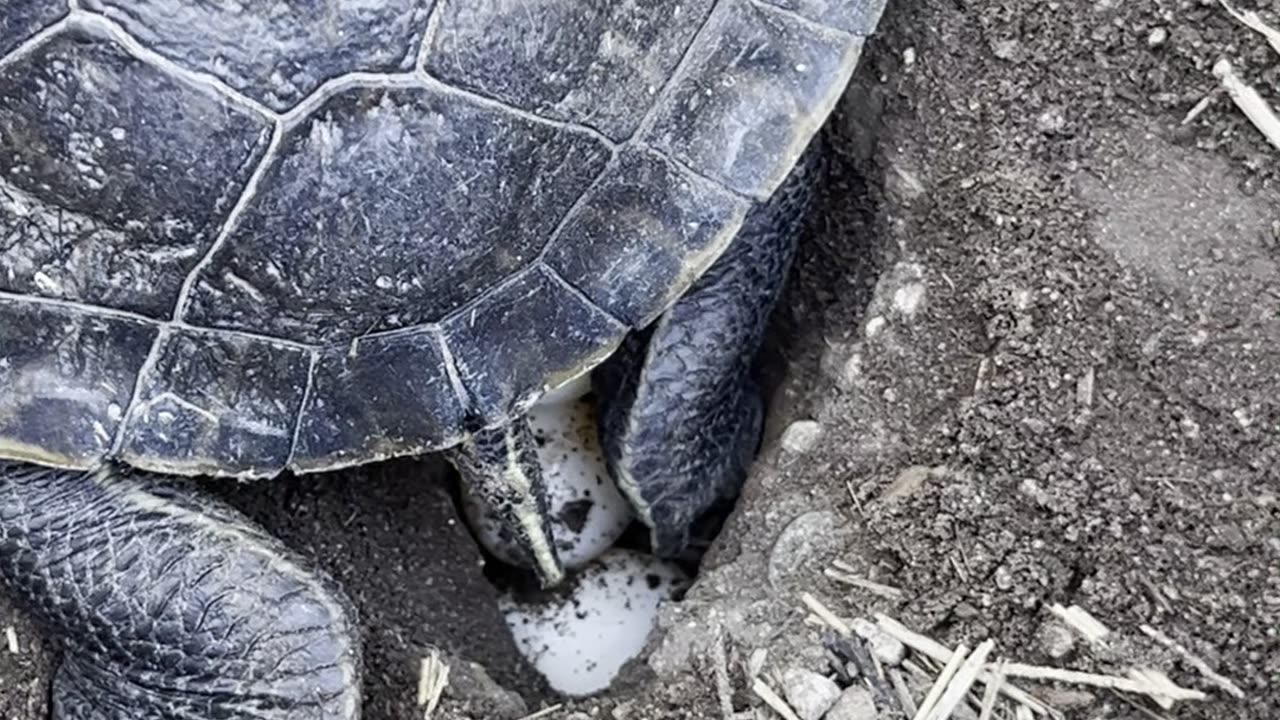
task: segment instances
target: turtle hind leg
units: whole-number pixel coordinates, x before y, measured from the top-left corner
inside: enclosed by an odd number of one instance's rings
[[[519,419],[511,423],[493,428],[481,429],[469,434],[465,440],[445,453],[460,475],[466,491],[496,517],[501,528],[502,542],[523,556],[524,563],[535,571],[544,587],[552,587],[562,582],[564,572],[551,531],[545,485],[536,449],[536,441],[527,420]]]
[[[14,597],[54,632],[65,652],[53,686],[53,717],[57,720],[188,720],[192,718],[357,719],[360,713],[361,673],[357,635],[349,604],[325,579],[306,570],[287,549],[226,506],[204,497],[186,480],[154,480],[135,472],[111,470],[91,474],[54,470],[0,460],[0,580]]]
[[[651,530],[655,552],[668,558],[680,554],[686,546],[690,525],[718,499],[737,495],[757,451],[763,420],[763,400],[751,377],[752,363],[763,341],[769,315],[780,296],[818,175],[820,142],[815,141],[789,178],[769,200],[753,209],[732,244],[684,296],[650,327],[628,337],[621,349],[594,373],[593,382],[601,407],[601,441],[611,472]]]

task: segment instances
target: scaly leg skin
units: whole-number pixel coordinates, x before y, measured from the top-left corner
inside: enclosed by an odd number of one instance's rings
[[[106,469],[91,474],[56,470],[0,460],[0,581],[15,598],[55,632],[65,652],[52,686],[53,719],[60,720],[359,719],[361,696],[360,652],[350,604],[324,578],[304,568],[297,556],[231,509],[200,494],[188,481],[151,478],[130,470]]]
[[[707,272],[670,310],[644,331],[630,335],[621,349],[594,374],[593,382],[601,404],[601,439],[610,470],[651,530],[655,553],[672,558],[686,549],[690,527],[717,499],[736,496],[757,451],[763,419],[763,399],[750,377],[752,363],[762,343],[768,317],[781,292],[818,172],[818,142],[814,142],[784,185],[766,202],[750,212],[739,235]]]
[[[473,432],[459,445],[446,451],[446,455],[459,472],[468,492],[480,500],[500,520],[503,543],[522,549],[525,564],[534,569],[544,587],[553,587],[563,581],[564,571],[552,537],[546,491],[533,433],[527,421],[520,420],[508,425]]]

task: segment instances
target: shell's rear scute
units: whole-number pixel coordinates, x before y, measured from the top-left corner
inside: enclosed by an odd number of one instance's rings
[[[91,467],[109,453],[132,394],[137,374],[156,335],[156,327],[139,320],[19,299],[0,298],[0,457],[18,458],[67,469]]]
[[[418,329],[410,332],[363,338],[351,344],[332,346],[319,351],[307,400],[302,409],[291,468],[300,472],[315,472],[405,454],[426,452],[453,445],[459,438],[463,422],[463,407],[449,376],[438,332],[434,329]]]
[[[685,286],[712,262],[730,241],[749,204],[723,188],[686,172],[648,150],[625,148],[604,176],[571,212],[547,251],[546,263],[606,311],[633,327],[644,327],[677,299],[672,289]]]
[[[252,477],[274,476],[286,466],[292,449],[296,423],[308,382],[311,360],[309,350],[264,339],[174,327],[166,331],[156,349],[127,417],[119,456],[133,466],[149,470],[183,475],[212,474]]]
[[[774,6],[744,1],[720,3],[664,95],[641,139],[701,174],[747,196],[764,201],[780,186],[843,92],[861,50],[862,38],[812,21]]]
[[[444,338],[473,411],[487,424],[497,425],[526,410],[544,390],[561,384],[602,360],[617,346],[627,328],[584,298],[545,268],[534,268],[493,291],[470,310],[459,313],[442,325]]]
[[[688,0],[679,3],[626,0],[607,2],[565,2],[561,0],[475,0],[444,3],[438,27],[426,52],[426,70],[442,80],[532,112],[592,127],[619,142],[634,132],[714,5],[714,0]]]

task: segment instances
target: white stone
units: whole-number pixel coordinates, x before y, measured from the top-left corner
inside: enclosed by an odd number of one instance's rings
[[[785,430],[781,438],[782,447],[791,453],[800,454],[808,452],[815,446],[822,433],[822,427],[818,422],[810,420],[802,420],[791,423]]]
[[[792,667],[783,672],[782,685],[787,702],[802,720],[819,720],[835,703],[842,693],[834,681],[820,674],[806,669]]]
[[[540,403],[530,410],[527,416],[534,433],[539,440],[538,454],[547,488],[552,534],[560,559],[567,569],[582,567],[612,547],[633,519],[633,510],[608,471],[599,443],[595,407],[588,399],[579,398],[565,403]],[[463,485],[464,510],[469,523],[484,546],[502,560],[516,565],[521,556],[514,544],[501,536],[499,519]]]
[[[855,685],[844,690],[840,697],[826,715],[824,720],[877,720],[878,714],[873,695],[868,689]]]
[[[510,596],[499,598],[499,605],[520,651],[556,691],[580,698],[607,688],[622,666],[642,650],[655,623],[659,606],[689,581],[676,565],[640,553],[614,549],[568,580],[569,592],[552,598],[540,605],[523,605]]]
[[[900,287],[895,291],[893,300],[895,309],[903,315],[909,317],[915,314],[923,302],[926,292],[925,284],[913,282]]]
[[[906,648],[902,642],[882,631],[877,624],[864,618],[856,618],[851,623],[852,627],[857,634],[866,640],[873,655],[883,663],[892,666],[896,666],[902,663],[906,654]]]

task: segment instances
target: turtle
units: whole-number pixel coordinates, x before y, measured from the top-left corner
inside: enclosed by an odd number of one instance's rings
[[[548,534],[540,474],[524,413],[549,390],[588,377],[599,395],[608,467],[651,532],[658,554],[679,553],[695,518],[718,498],[738,490],[758,443],[764,402],[748,371],[784,281],[816,177],[814,139],[845,89],[886,0],[296,0],[285,3],[212,3],[201,0],[7,0],[0,22],[0,582],[58,638],[64,652],[51,686],[52,715],[69,720],[360,717],[362,670],[358,623],[342,589],[278,540],[208,493],[197,477],[264,481],[440,452],[499,517],[529,566],[550,586],[565,575]]]

